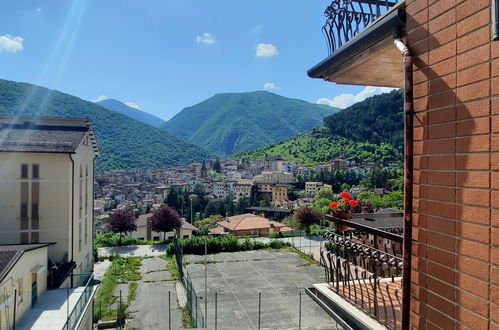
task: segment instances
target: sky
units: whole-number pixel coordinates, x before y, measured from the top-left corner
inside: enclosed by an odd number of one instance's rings
[[[330,1],[323,0],[84,0],[4,0],[0,14],[0,79],[32,83],[61,91],[90,101],[113,98],[167,120],[186,107],[196,104],[218,93],[243,92],[266,90],[288,97],[344,108],[369,96],[390,90],[376,87],[339,85],[308,77],[306,71],[327,57],[327,46],[321,31],[325,18],[323,13]]]

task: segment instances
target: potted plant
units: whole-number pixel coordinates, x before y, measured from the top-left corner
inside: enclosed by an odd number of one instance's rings
[[[346,219],[352,219],[352,210],[358,206],[358,201],[350,198],[350,194],[347,192],[343,192],[339,195],[340,199],[338,201],[334,201],[330,203],[328,207],[330,214],[337,218]],[[344,225],[336,225],[338,231],[343,231],[348,229],[348,226]]]

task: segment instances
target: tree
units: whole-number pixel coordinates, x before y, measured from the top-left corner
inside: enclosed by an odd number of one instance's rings
[[[322,214],[325,215],[329,213],[328,205],[332,202],[332,199],[324,198],[320,198],[315,200],[314,201],[312,204],[312,208],[316,210]]]
[[[307,231],[308,231],[310,226],[314,224],[320,224],[320,221],[321,223],[323,217],[321,213],[310,207],[306,206],[300,208],[295,211],[294,216],[296,220],[300,225],[301,228],[306,230]]]
[[[109,219],[107,225],[107,229],[112,232],[120,234],[119,239],[119,245],[121,245],[122,238],[122,234],[133,231],[137,230],[136,221],[136,217],[134,213],[130,211],[121,210],[117,210],[109,216]]]
[[[217,223],[224,220],[224,217],[220,215],[214,215],[207,218],[202,219],[195,222],[195,226],[198,228],[206,235],[209,233],[209,230],[216,227]]]
[[[319,199],[323,198],[331,200],[334,198],[332,189],[331,188],[323,187],[325,188],[321,188],[317,193],[315,197],[317,199]]]
[[[173,208],[166,206],[162,206],[154,211],[153,210],[152,216],[148,218],[148,224],[153,231],[158,232],[163,232],[165,241],[166,241],[166,232],[174,231],[175,229],[179,229],[181,226],[181,219],[179,215]]]
[[[213,166],[213,170],[218,173],[221,173],[221,165],[219,159],[217,158],[214,163]]]
[[[346,192],[350,191],[350,187],[351,188],[349,184],[345,183],[344,182],[341,186],[341,191],[343,192],[348,191]]]

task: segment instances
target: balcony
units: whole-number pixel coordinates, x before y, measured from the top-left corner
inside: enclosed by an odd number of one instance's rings
[[[328,219],[334,223],[337,230],[331,230],[324,235],[327,241],[321,254],[321,263],[324,267],[326,282],[314,285],[308,292],[320,305],[347,328],[380,328],[401,329],[402,301],[402,236],[403,226],[402,213],[390,213],[388,214],[358,214],[351,220],[345,220],[329,216]]]
[[[404,77],[403,67],[400,53],[393,44],[394,35],[403,37],[405,30],[405,0],[334,0],[325,10],[326,21],[322,29],[326,40],[329,53],[328,57],[308,71],[308,75],[313,78],[319,78],[342,84],[364,85],[398,87],[403,87]]]
[[[91,325],[91,312],[92,300],[97,288],[92,272],[87,274],[73,274],[73,284],[71,287],[49,290],[45,291],[38,299],[37,304],[29,310],[25,312],[15,327],[17,329],[36,329],[43,330],[62,329],[66,330],[84,328],[83,323],[89,320]]]

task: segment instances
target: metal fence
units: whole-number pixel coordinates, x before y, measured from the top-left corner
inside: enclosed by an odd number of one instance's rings
[[[200,299],[195,290],[192,284],[189,274],[187,270],[183,268],[183,254],[182,249],[177,239],[175,239],[173,245],[174,243],[174,248],[177,267],[179,278],[183,285],[186,290],[187,300],[187,305],[192,322],[193,327],[198,328],[205,328],[205,318],[200,303]]]
[[[206,296],[206,291],[202,294],[198,294],[195,289],[188,270],[183,267],[183,254],[181,246],[176,240],[174,243],[177,266],[180,279],[186,291],[187,301],[187,306],[192,323],[193,328],[212,328],[216,329],[220,327],[228,328],[224,324],[228,315],[219,315],[219,310],[218,291]],[[260,237],[260,239],[273,240],[281,240],[285,239],[302,252],[305,253],[314,249],[321,250],[327,241],[322,237],[307,234],[303,231],[299,231],[298,236],[282,238],[284,237]],[[252,299],[258,299],[258,313],[256,316],[256,320],[252,320],[253,326],[258,329],[268,327],[262,319],[266,312],[265,307],[266,306],[265,297],[262,297],[262,292],[258,292]],[[305,288],[296,291],[296,296],[288,296],[287,299],[293,301],[295,298],[296,313],[297,317],[296,324],[292,326],[300,329],[307,324],[302,324],[303,315],[302,310],[302,296],[305,292]],[[336,329],[344,329],[339,325],[335,324],[330,327]],[[210,302],[208,305],[207,298]]]
[[[84,274],[75,274],[71,275],[75,284],[74,288],[66,288],[67,292],[67,296],[66,303],[68,304],[67,313],[67,320],[62,329],[66,330],[75,329],[78,322],[82,315],[85,311],[85,308],[92,296],[95,283],[94,282],[94,273],[86,273]],[[77,290],[81,290],[81,294],[71,312],[69,308],[70,295],[74,293]]]
[[[192,284],[189,274],[186,269],[184,274],[184,278],[183,283],[186,290],[187,300],[187,306],[190,312],[191,319],[192,321],[192,325],[196,328],[206,328],[205,320],[205,316],[203,310],[204,306],[202,306],[202,302],[201,298],[197,295],[195,290]]]

